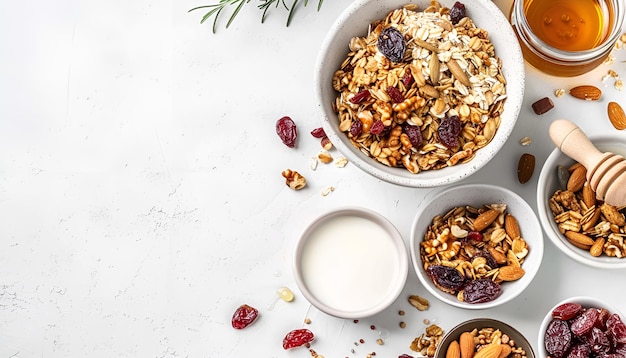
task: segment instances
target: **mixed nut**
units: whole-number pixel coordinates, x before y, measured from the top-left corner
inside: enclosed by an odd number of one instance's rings
[[[596,198],[596,194],[587,182],[585,167],[578,162],[567,168],[561,167],[557,168],[563,187],[555,191],[549,200],[549,206],[559,230],[571,244],[583,250],[588,251],[591,256],[596,257],[604,255],[611,257],[626,258],[626,221],[625,217],[626,207],[617,207],[609,205]]]
[[[480,329],[476,328],[471,331],[466,331],[460,334],[459,338],[451,342],[446,349],[446,358],[527,358],[527,352],[505,333],[498,329],[489,327]]]
[[[443,215],[438,215],[434,217],[420,245],[420,255],[424,269],[436,287],[443,291],[457,296],[458,300],[469,303],[479,303],[492,301],[501,294],[501,283],[519,280],[525,273],[522,265],[529,252],[528,244],[522,236],[518,221],[512,214],[508,213],[506,204],[492,204],[481,207],[463,206],[456,207]]]

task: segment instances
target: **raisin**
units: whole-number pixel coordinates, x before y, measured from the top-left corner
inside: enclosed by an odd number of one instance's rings
[[[466,285],[467,281],[466,277],[464,275],[454,268],[440,265],[432,265],[427,268],[427,273],[435,285],[442,290],[449,293],[454,293],[462,289]]]
[[[496,261],[494,257],[488,252],[490,251],[482,250],[474,254],[473,258],[476,257],[481,257],[485,258],[486,262],[486,265],[491,269],[497,268],[499,266]]]
[[[380,52],[386,57],[393,62],[400,62],[403,60],[406,49],[406,41],[402,33],[394,27],[386,27],[381,33],[379,37],[377,42],[377,46]]]
[[[599,315],[599,310],[595,308],[591,308],[584,310],[575,317],[572,320],[570,328],[573,334],[580,336],[584,335],[592,329]]]
[[[615,344],[626,344],[626,326],[621,319],[619,315],[614,313],[607,319],[606,324],[607,331],[609,336]]]
[[[464,4],[457,1],[452,7],[450,10],[450,18],[452,23],[456,25],[460,20],[466,16],[466,11],[465,6]]]
[[[352,137],[355,138],[359,136],[362,132],[362,122],[359,120],[355,120],[352,124],[349,131]]]
[[[405,87],[408,88],[411,86],[414,81],[414,79],[411,72],[409,68],[406,68],[403,76],[401,81],[402,81]]]
[[[554,358],[563,358],[569,349],[572,342],[572,334],[566,321],[557,319],[553,319],[548,325],[545,333],[544,344],[546,351]]]
[[[381,120],[376,120],[372,125],[370,129],[370,133],[374,135],[381,135],[383,132],[385,128],[385,126]]]
[[[454,114],[453,116],[445,117],[440,124],[437,131],[440,141],[444,145],[449,148],[453,148],[459,145],[458,138],[461,131],[461,127],[460,118]]]
[[[568,320],[574,317],[582,310],[582,305],[575,303],[564,303],[555,308],[552,313],[552,318],[563,320]]]
[[[311,131],[311,135],[316,138],[322,138],[326,137],[326,135],[324,129],[321,127],[317,127],[319,128],[316,128]]]
[[[591,349],[587,344],[579,343],[572,347],[572,348],[567,356],[567,358],[588,358],[591,352]]]
[[[287,116],[280,118],[276,123],[276,132],[277,134],[285,145],[291,148],[295,147],[297,135],[297,129],[296,125],[292,119]]]
[[[287,333],[283,340],[283,347],[285,350],[302,346],[314,340],[314,334],[310,330],[306,329],[296,329]]]
[[[464,287],[463,294],[463,301],[469,303],[480,303],[489,302],[495,300],[499,296],[501,292],[501,285],[495,282],[490,279],[482,278],[471,281]]]
[[[238,329],[243,329],[247,327],[253,323],[257,318],[259,314],[258,310],[255,308],[246,304],[243,304],[236,309],[232,317],[231,323],[233,328]]]
[[[590,344],[591,350],[597,354],[604,353],[609,353],[611,346],[609,339],[605,333],[597,327],[593,327],[590,332],[588,338],[588,343]]]
[[[392,86],[388,87],[387,88],[387,92],[394,103],[402,103],[405,99],[403,95],[396,87]]]
[[[365,89],[360,91],[352,97],[349,101],[354,104],[359,104],[367,100],[371,97],[369,90]]]
[[[403,129],[403,132],[408,136],[409,140],[413,147],[420,147],[422,144],[423,140],[421,131],[419,127],[412,125],[405,125]]]

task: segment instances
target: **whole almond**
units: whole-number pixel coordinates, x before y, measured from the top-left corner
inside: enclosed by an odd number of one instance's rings
[[[512,348],[510,345],[502,343],[501,346],[501,351],[499,357],[500,358],[504,358],[508,357],[512,350]]]
[[[535,156],[528,153],[523,153],[519,160],[517,172],[518,180],[521,184],[528,182],[531,178],[533,174],[535,165]]]
[[[598,237],[590,248],[589,251],[592,257],[599,257],[603,252],[604,242],[605,244],[605,239],[602,237]]]
[[[585,250],[589,250],[595,241],[588,236],[584,234],[577,232],[571,231],[567,231],[566,230],[565,235],[569,242],[573,244],[575,246]]]
[[[464,332],[460,335],[459,340],[461,358],[473,358],[475,352],[475,348],[474,337],[470,332]]]
[[[446,358],[460,358],[461,356],[460,351],[460,347],[458,341],[454,340],[449,345],[446,352]]]
[[[585,166],[580,166],[573,170],[568,181],[567,186],[567,190],[572,192],[576,192],[582,189],[586,181],[586,176],[587,172]]]
[[[519,279],[524,276],[525,272],[526,271],[522,268],[517,266],[509,265],[508,266],[504,266],[499,268],[498,274],[497,277],[503,281],[514,281]]]
[[[483,346],[483,348],[478,351],[474,356],[474,358],[498,358],[500,355],[502,349],[501,344],[488,344],[490,345]]]
[[[501,265],[506,264],[507,260],[506,254],[498,250],[494,247],[490,246],[488,246],[488,250],[490,254],[499,265]]]
[[[587,207],[588,208],[590,208],[596,205],[596,194],[589,184],[585,183],[582,189],[582,193],[583,201]]]
[[[590,85],[582,85],[574,87],[569,91],[570,95],[576,98],[586,100],[599,100],[603,92],[598,88],[594,86]]]
[[[475,220],[473,224],[474,226],[474,230],[478,231],[482,231],[491,225],[496,219],[500,213],[494,209],[490,209],[480,214]]]
[[[512,214],[507,214],[505,217],[505,230],[507,234],[511,239],[515,239],[521,237],[521,233],[518,221],[517,220]]]
[[[426,84],[424,85],[419,87],[420,93],[426,97],[429,98],[439,98],[440,94],[438,90],[434,87],[430,85]]]
[[[616,129],[621,130],[626,129],[626,115],[623,108],[619,104],[615,102],[609,102],[607,109],[609,119],[612,124]]]
[[[448,68],[453,76],[461,83],[466,86],[468,87],[472,86],[468,76],[455,59],[450,59],[447,63]]]

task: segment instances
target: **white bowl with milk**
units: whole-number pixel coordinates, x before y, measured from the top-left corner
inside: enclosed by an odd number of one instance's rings
[[[306,227],[296,245],[293,264],[295,280],[301,292],[310,303],[323,312],[336,317],[353,319],[371,316],[385,309],[395,301],[404,287],[407,278],[409,262],[406,245],[401,235],[392,223],[378,213],[365,208],[348,207],[333,210],[319,217]]]

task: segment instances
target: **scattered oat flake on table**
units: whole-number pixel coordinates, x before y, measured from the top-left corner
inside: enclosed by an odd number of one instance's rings
[[[530,137],[526,136],[520,140],[520,144],[523,146],[527,146],[531,144],[532,143],[532,139]]]
[[[322,196],[327,196],[336,189],[332,186],[327,186],[329,187],[324,188],[321,193]]]
[[[335,159],[335,166],[339,168],[341,168],[345,167],[348,163],[348,159],[344,157],[340,157],[339,159],[338,157],[336,161]]]
[[[556,88],[554,95],[558,98],[562,97],[565,93],[565,90],[561,88],[557,89]]]

